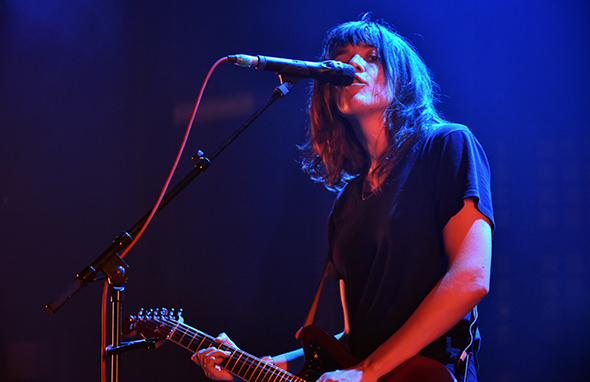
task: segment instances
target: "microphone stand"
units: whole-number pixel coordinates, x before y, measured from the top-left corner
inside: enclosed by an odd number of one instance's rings
[[[88,266],[78,273],[74,282],[68,287],[53,301],[45,306],[50,313],[55,313],[81,289],[90,283],[103,278],[94,278],[98,272],[102,272],[106,277],[111,291],[112,313],[112,331],[111,335],[112,343],[103,352],[104,357],[111,356],[111,382],[119,382],[119,354],[127,350],[153,347],[149,340],[122,344],[120,340],[122,321],[121,315],[125,286],[129,276],[129,265],[119,256],[130,244],[150,215],[151,210],[143,216],[135,225],[115,238],[112,244]],[[287,77],[279,74],[281,84],[274,89],[271,97],[253,114],[221,145],[214,151],[209,160],[200,149],[192,158],[196,166],[173,188],[165,194],[155,214],[159,213],[167,205],[199,175],[205,171],[210,165],[212,160],[220,154],[266,110],[278,99],[286,96],[299,77]]]

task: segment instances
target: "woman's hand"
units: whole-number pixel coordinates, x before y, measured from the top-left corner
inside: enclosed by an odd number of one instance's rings
[[[194,354],[191,358],[193,362],[202,367],[206,376],[211,379],[222,381],[238,381],[239,379],[224,368],[219,365],[223,360],[228,358],[231,354],[230,352],[224,351],[214,347],[203,349]],[[215,340],[216,343],[228,345],[230,347],[238,349],[237,347],[225,333],[221,333]]]
[[[367,373],[362,371],[361,369],[353,368],[354,369],[337,370],[330,372],[324,373],[316,382],[375,382],[378,380],[375,378],[371,378]]]

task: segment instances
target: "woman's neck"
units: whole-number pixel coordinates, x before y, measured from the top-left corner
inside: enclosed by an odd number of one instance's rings
[[[375,172],[383,155],[389,148],[389,143],[387,137],[386,128],[384,122],[384,118],[382,114],[372,114],[365,116],[361,116],[351,121],[357,136],[364,148],[370,160],[369,169],[366,178],[366,183],[365,187],[372,191],[380,187],[386,176],[386,174],[379,172]]]
[[[358,138],[364,147],[371,161],[371,167],[375,166],[377,161],[388,148],[388,143],[385,125],[384,124],[384,118],[382,114],[370,114],[372,115],[358,117],[350,121],[353,125],[355,131]]]

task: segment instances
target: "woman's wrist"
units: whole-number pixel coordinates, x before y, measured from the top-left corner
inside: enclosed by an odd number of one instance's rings
[[[379,374],[379,373],[375,364],[369,359],[365,359],[365,360],[358,364],[355,368],[363,373],[363,379],[368,378],[368,380],[377,380],[384,374]]]

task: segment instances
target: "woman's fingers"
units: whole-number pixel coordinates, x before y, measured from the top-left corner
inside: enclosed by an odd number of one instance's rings
[[[221,363],[232,354],[230,352],[214,347],[209,347],[201,350],[193,354],[191,358],[193,362],[202,367],[207,377],[216,380],[234,380],[233,375],[223,368],[222,369]],[[217,344],[221,344],[238,349],[236,346],[224,332],[214,339]]]

